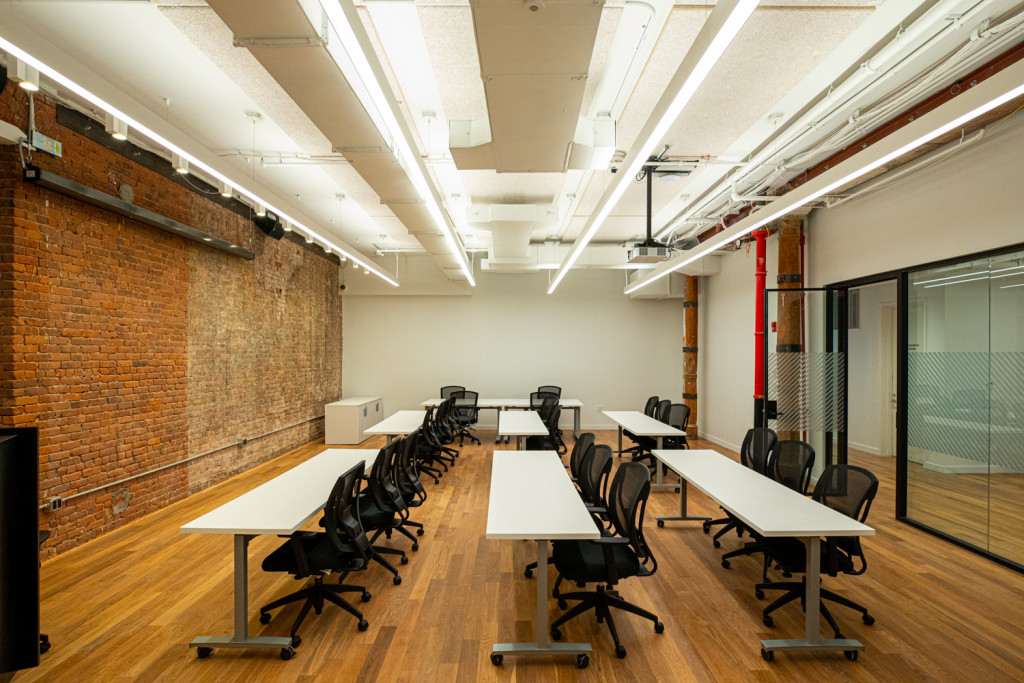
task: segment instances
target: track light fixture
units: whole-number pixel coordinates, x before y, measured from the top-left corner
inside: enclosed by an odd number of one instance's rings
[[[292,230],[292,226],[290,222],[286,220],[282,220],[282,225],[285,232],[291,232]]]
[[[9,57],[9,65],[13,68],[9,68],[9,77],[18,82],[19,86],[23,89],[30,92],[35,92],[39,90],[39,72],[36,68],[25,62],[15,57]]]
[[[105,131],[111,135],[115,140],[127,140],[128,125],[125,121],[121,120],[109,113],[105,113],[104,124]]]
[[[256,208],[255,215],[258,217],[262,217],[266,216],[267,209],[265,205],[261,203],[257,203]]]
[[[172,152],[172,156],[171,163],[177,173],[183,175],[189,174],[189,167],[188,160],[176,153]]]
[[[228,183],[222,181],[218,184],[220,184],[220,195],[225,198],[231,198],[233,195],[233,191],[231,187]]]
[[[308,234],[305,237],[305,242],[308,244],[312,244],[314,241],[312,235]]]

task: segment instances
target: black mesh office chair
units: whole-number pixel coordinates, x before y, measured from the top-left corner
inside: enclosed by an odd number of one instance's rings
[[[560,398],[562,389],[560,387],[552,385],[545,385],[538,387],[538,392],[546,392],[555,394],[556,397]]]
[[[652,452],[657,446],[657,439],[654,437],[637,435],[632,437],[636,443],[636,450],[631,458],[635,462],[642,462],[653,470],[657,465],[657,461]],[[686,417],[688,422],[689,408],[682,404],[674,404],[668,399],[663,399],[658,402],[653,417],[664,424],[670,424],[670,417],[673,411],[673,405],[680,406],[685,409]],[[668,442],[663,439],[663,444]]]
[[[621,645],[611,612],[612,608],[629,612],[653,621],[655,633],[663,633],[664,627],[656,615],[620,597],[615,587],[620,580],[636,576],[651,576],[657,571],[657,563],[643,535],[643,519],[650,488],[650,471],[642,465],[635,463],[623,463],[617,470],[608,488],[607,513],[614,535],[592,540],[555,541],[553,551],[554,564],[560,575],[570,581],[599,584],[594,592],[573,592],[560,595],[558,605],[564,609],[570,600],[580,601],[551,624],[551,636],[555,641],[561,638],[559,626],[591,609],[595,610],[598,622],[606,622],[615,643],[616,657],[626,657],[626,649]]]
[[[458,391],[465,391],[465,386],[450,385],[440,388],[440,399],[447,399],[454,393]]]
[[[813,493],[813,499],[862,523],[866,521],[873,500],[878,491],[878,480],[869,470],[851,465],[828,465],[819,478]],[[828,538],[821,546],[820,571],[831,576],[864,574],[867,564],[859,537]],[[797,538],[764,538],[759,542],[766,557],[778,563],[787,574],[806,572],[806,544]],[[805,596],[805,579],[799,582],[765,582],[757,585],[755,591],[757,598],[764,598],[764,590],[783,590],[788,591],[761,611],[765,625],[770,627],[774,624],[770,614],[780,607]],[[820,593],[822,614],[833,629],[835,638],[843,638],[839,626],[823,601],[830,601],[850,608],[861,613],[862,621],[869,626],[876,621],[863,606],[822,587]]]
[[[394,479],[404,501],[410,509],[420,507],[426,500],[426,492],[421,482],[417,462],[417,456],[419,449],[420,430],[416,429],[404,439],[395,462],[395,472]],[[422,536],[424,532],[423,524],[409,519],[403,519],[402,528],[411,527],[416,529],[416,535]],[[418,550],[418,543],[414,539],[413,549]]]
[[[464,445],[464,439],[467,438],[479,445],[481,441],[471,431],[478,420],[479,412],[477,406],[479,393],[475,391],[464,390],[453,392],[450,397],[455,399],[452,413],[456,426],[456,432],[454,436],[458,436],[460,448]]]
[[[623,430],[623,435],[634,442],[634,446],[617,451],[619,456],[623,454],[628,453],[635,455],[639,452],[638,437],[628,430]],[[647,399],[643,412],[647,417],[654,417],[659,403],[659,396],[652,396]]]
[[[687,429],[690,417],[691,411],[690,407],[681,403],[672,403],[669,407],[667,419],[666,421],[668,425],[684,432],[682,435],[664,437],[663,442],[663,448],[668,449],[688,449],[689,447],[685,433]]]
[[[341,607],[358,619],[358,630],[365,631],[369,625],[360,611],[339,595],[348,592],[359,592],[364,603],[372,598],[365,587],[341,583],[325,585],[323,578],[330,572],[343,572],[343,579],[351,572],[366,569],[372,550],[362,525],[356,501],[365,465],[362,461],[338,478],[325,505],[324,532],[296,532],[283,544],[264,559],[262,569],[268,572],[286,572],[298,579],[313,578],[313,584],[263,606],[260,610],[259,622],[266,625],[271,619],[270,611],[287,604],[303,600],[303,605],[291,629],[292,647],[298,646],[302,642],[297,632],[311,608],[321,615],[325,600]],[[294,651],[286,647],[282,652],[282,659],[289,659]]]
[[[546,391],[536,391],[530,393],[530,408],[534,410],[538,410],[543,406],[545,399],[553,399],[554,403],[557,404],[560,398],[558,394]]]
[[[567,466],[570,471],[570,476],[574,482],[577,480],[581,462],[589,449],[595,444],[596,438],[595,433],[583,432],[575,441],[572,449],[570,453],[569,462]]]
[[[435,443],[432,432],[433,419],[435,408],[431,406],[426,409],[423,422],[418,430],[420,437],[416,443],[417,449],[414,454],[418,471],[426,474],[432,478],[435,484],[439,483],[439,478],[443,476],[441,470],[436,468],[435,453],[440,451],[440,446]]]
[[[360,518],[365,530],[374,534],[370,537],[371,551],[370,559],[380,564],[393,574],[393,583],[398,586],[402,580],[397,569],[381,555],[386,554],[398,555],[402,564],[408,564],[408,558],[405,551],[375,544],[382,534],[390,540],[393,531],[397,530],[405,534],[415,542],[416,540],[403,526],[404,520],[408,519],[408,508],[394,479],[395,460],[399,451],[403,447],[404,439],[398,439],[387,445],[379,451],[370,471],[367,490],[361,493],[358,500]]]
[[[770,454],[777,440],[777,435],[773,430],[766,428],[752,428],[747,431],[742,442],[740,451],[741,463],[745,466],[763,475],[767,466]],[[726,511],[726,517],[703,522],[703,531],[707,535],[713,525],[724,525],[722,529],[717,532],[713,538],[714,547],[720,547],[720,538],[731,530],[736,529],[742,535],[744,526],[733,516]]]
[[[48,635],[44,633],[39,633],[39,651],[41,655],[49,651],[51,647],[51,643]],[[51,535],[50,529],[40,529],[38,532],[38,544],[40,548]]]
[[[806,495],[815,458],[814,449],[807,443],[795,440],[777,441],[772,451],[766,469],[766,474],[776,481],[794,490]],[[722,567],[729,569],[731,558],[740,556],[753,555],[761,552],[760,538],[747,528],[754,540],[745,544],[739,549],[726,553],[722,557]],[[766,576],[768,562],[766,557],[763,576]]]

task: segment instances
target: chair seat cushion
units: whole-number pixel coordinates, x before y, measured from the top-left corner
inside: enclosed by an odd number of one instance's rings
[[[792,573],[801,573],[805,571],[806,545],[802,540],[794,538],[759,538],[758,543],[766,553],[780,564],[783,570]],[[837,571],[843,573],[852,573],[855,565],[849,555],[841,550],[837,554]],[[821,550],[820,569],[821,573],[828,573],[830,560],[828,548],[828,544],[823,540],[820,545]]]
[[[299,538],[306,556],[310,572],[321,572],[326,570],[341,571],[351,571],[363,569],[365,565],[364,560],[356,554],[350,546],[343,544],[341,550],[335,546],[326,533],[300,532],[295,535]],[[264,571],[298,573],[298,565],[291,539],[290,538],[265,558],[261,566]]]
[[[367,529],[379,529],[392,526],[395,520],[395,513],[390,510],[383,510],[379,507],[371,496],[361,496],[359,500],[359,512],[363,527]]]
[[[609,580],[609,573],[605,562],[604,546],[584,540],[568,540],[553,542],[553,561],[559,573],[567,580],[587,582],[603,582]],[[637,575],[640,570],[640,564],[634,551],[626,544],[616,544],[608,546],[612,549],[618,578],[621,579]]]

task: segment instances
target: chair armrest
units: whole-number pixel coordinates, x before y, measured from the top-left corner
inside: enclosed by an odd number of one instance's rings
[[[595,506],[587,505],[586,508],[588,512],[595,513],[607,513],[607,508],[599,506]]]
[[[627,545],[630,543],[629,539],[616,536],[610,536],[606,537],[601,537],[597,539],[588,539],[588,542],[601,545]]]
[[[297,577],[305,577],[310,575],[308,560],[306,556],[304,547],[298,535],[294,534],[289,537],[291,547],[295,556],[298,573]]]

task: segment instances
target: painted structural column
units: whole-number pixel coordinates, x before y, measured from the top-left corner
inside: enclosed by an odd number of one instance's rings
[[[690,408],[689,422],[687,428],[687,436],[696,437],[698,432],[697,423],[698,408],[697,403],[698,324],[698,276],[686,276],[684,280],[684,326],[685,324],[683,355],[683,403]]]
[[[765,316],[764,306],[766,270],[766,240],[769,234],[767,230],[762,229],[752,232],[756,245],[755,302],[754,387],[754,426],[766,426],[764,419],[764,405],[765,389],[764,382],[765,342],[764,338]]]
[[[782,372],[783,368],[795,369],[800,366],[798,355],[787,358],[782,354],[801,354],[803,350],[803,324],[804,292],[778,292],[776,351],[780,373],[778,403],[780,418],[778,434],[779,439],[801,439],[802,435],[798,425],[803,423],[801,417],[805,407],[806,397],[803,392],[802,381],[783,381],[784,377],[795,380],[791,372]],[[776,223],[779,242],[777,283],[780,290],[801,289],[803,280],[801,252],[801,242],[803,238],[802,216],[786,216]]]

